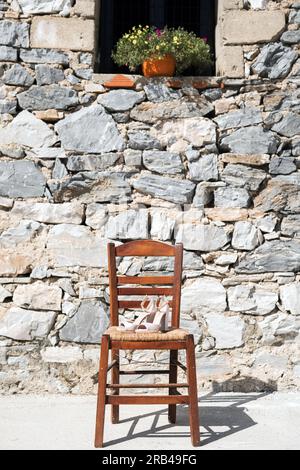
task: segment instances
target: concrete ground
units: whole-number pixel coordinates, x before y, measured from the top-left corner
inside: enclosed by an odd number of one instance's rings
[[[300,393],[275,393],[271,394],[255,393],[248,394],[226,393],[205,394],[200,397],[199,410],[201,421],[201,432],[202,444],[199,449],[251,449],[300,449]],[[60,449],[93,449],[93,440],[96,398],[92,396],[19,396],[0,397],[0,450],[39,449],[55,450]],[[110,411],[107,406],[106,437],[106,450],[137,449],[153,450],[182,449],[193,449],[190,443],[187,408],[178,406],[178,423],[174,426],[168,423],[166,406],[154,406],[121,406],[120,424],[110,425]]]

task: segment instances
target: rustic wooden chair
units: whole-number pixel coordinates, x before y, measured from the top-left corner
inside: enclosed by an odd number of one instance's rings
[[[187,404],[189,408],[189,417],[192,443],[195,447],[200,444],[199,429],[198,406],[194,340],[193,336],[179,327],[183,247],[182,244],[170,245],[161,242],[146,240],[129,242],[116,247],[113,243],[108,243],[108,256],[110,303],[110,326],[102,337],[99,374],[95,440],[95,447],[103,447],[103,441],[105,410],[106,403],[112,405],[111,416],[112,423],[119,423],[119,405],[128,404],[168,404],[168,417],[170,423],[176,423],[176,404]],[[143,296],[145,295],[165,295],[172,298],[169,302],[172,312],[171,329],[166,332],[144,333],[118,330],[118,309],[140,309],[141,300],[119,300],[119,296]],[[174,276],[165,275],[157,276],[118,276],[116,268],[116,257],[146,257],[150,256],[174,257]],[[170,350],[170,356],[169,370],[144,370],[130,371],[120,370],[119,355],[119,350]],[[148,374],[168,374],[170,383],[130,384],[120,384],[119,376],[129,374],[133,375]],[[131,388],[168,388],[169,395],[123,395],[119,393],[121,389]],[[177,383],[177,370],[178,366],[186,372],[187,383]],[[178,361],[178,350],[186,350],[186,366]],[[176,388],[186,388],[189,392],[183,395]],[[107,384],[107,373],[111,370],[111,384]],[[142,287],[124,287],[129,284],[140,285]],[[108,362],[109,349],[112,353],[110,365]],[[107,388],[112,392],[107,394]]]

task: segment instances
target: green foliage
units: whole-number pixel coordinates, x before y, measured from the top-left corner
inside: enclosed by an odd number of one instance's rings
[[[180,27],[175,29],[166,27],[162,30],[155,27],[145,26],[140,25],[137,27],[133,27],[129,33],[125,34],[119,39],[113,52],[112,57],[116,64],[120,66],[127,66],[131,71],[135,71],[145,60],[156,58],[160,59],[169,54],[173,55],[176,61],[176,65],[177,73],[181,73],[193,65],[200,71],[206,68],[211,62],[210,48],[205,39],[197,37],[195,33],[187,31]]]

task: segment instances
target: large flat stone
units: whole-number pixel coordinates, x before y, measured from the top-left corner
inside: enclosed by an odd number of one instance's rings
[[[235,128],[246,127],[246,126],[258,124],[262,122],[262,115],[260,110],[252,107],[246,107],[239,110],[226,113],[215,118],[214,120],[217,124],[220,130],[226,130],[231,128]]]
[[[68,65],[69,61],[69,57],[68,57],[67,53],[61,52],[56,50],[44,48],[37,48],[33,49],[20,49],[20,58],[23,62],[35,64],[41,64],[46,63],[53,64]]]
[[[76,172],[81,171],[101,171],[113,166],[120,157],[120,153],[107,153],[109,154],[95,155],[71,155],[67,160],[67,165],[68,170]]]
[[[29,24],[25,23],[18,22],[6,20],[1,19],[0,24],[0,44],[2,45],[18,47],[29,47]]]
[[[61,224],[51,228],[48,235],[47,245],[47,249],[51,258],[54,267],[80,266],[87,267],[106,267],[107,263],[106,250],[106,246],[107,240],[101,238],[93,233],[89,227],[66,224]]]
[[[25,219],[29,219],[44,223],[53,224],[69,223],[72,224],[81,224],[83,220],[84,209],[82,204],[76,202],[60,204],[42,203],[36,203],[30,204],[20,201],[16,201],[12,210],[12,214]]]
[[[208,155],[203,155],[196,161],[189,162],[188,165],[190,176],[191,179],[198,182],[201,181],[217,181],[219,176],[218,167],[218,156],[214,154],[206,154]]]
[[[31,268],[33,261],[32,257],[22,253],[9,253],[7,249],[0,249],[0,276],[15,277],[19,275],[31,273]]]
[[[294,315],[300,315],[300,283],[296,282],[296,283],[285,284],[285,285],[280,286],[280,296],[284,309]]]
[[[5,248],[16,247],[17,245],[31,242],[42,230],[41,224],[35,221],[31,220],[21,220],[17,226],[11,226],[6,230],[1,233],[0,240],[0,247]]]
[[[248,189],[252,191],[257,191],[261,185],[265,180],[267,178],[267,174],[263,170],[255,168],[248,167],[244,165],[238,164],[228,164],[222,174],[221,177],[223,181],[230,185]]]
[[[18,3],[21,8],[22,12],[29,15],[34,14],[59,13],[64,11],[65,15],[70,8],[73,1],[69,0],[18,0],[17,4]]]
[[[97,101],[105,107],[108,111],[113,112],[123,112],[128,111],[133,108],[136,104],[141,103],[145,98],[145,92],[137,92],[133,90],[125,90],[119,89],[121,90],[113,90],[107,93],[102,94],[98,97]]]
[[[230,349],[243,346],[244,342],[245,322],[238,316],[227,316],[220,314],[208,313],[210,314],[205,314],[205,319],[207,323],[209,332],[215,339],[216,343],[215,345],[216,349]]]
[[[3,82],[8,85],[19,86],[30,86],[33,84],[34,80],[34,76],[29,73],[27,69],[23,67],[19,64],[14,64],[11,68],[6,71],[2,78]]]
[[[148,211],[144,209],[137,210],[139,211],[131,210],[125,211],[115,216],[111,216],[108,221],[105,228],[106,237],[108,238],[125,240],[144,239],[148,239]]]
[[[276,313],[268,316],[258,323],[258,327],[262,333],[262,340],[263,344],[271,345],[275,343],[277,345],[287,339],[293,339],[299,335],[300,327],[300,318],[289,314],[280,313]]]
[[[254,11],[232,10],[225,13],[223,27],[223,40],[226,45],[238,45],[263,43],[275,41],[285,29],[285,14],[281,11]]]
[[[235,225],[232,238],[232,247],[238,250],[245,250],[249,251],[254,249],[259,245],[263,238],[261,233],[259,229],[254,225],[250,222],[246,221],[238,221]]]
[[[214,203],[215,207],[234,208],[248,208],[251,202],[251,197],[249,193],[245,188],[241,188],[237,187],[228,186],[224,187],[217,188],[214,192]]]
[[[32,147],[51,147],[58,140],[57,137],[51,129],[42,121],[36,118],[33,114],[28,111],[23,111],[18,114],[10,124],[3,128],[0,128],[0,138],[1,144],[17,144]]]
[[[253,315],[265,315],[271,312],[275,309],[278,298],[278,293],[270,291],[263,287],[257,286],[253,284],[246,284],[244,285],[239,285],[231,287],[227,290],[229,310],[236,312],[241,312]]]
[[[94,153],[104,153],[114,151],[119,151],[124,149],[124,141],[120,134],[112,117],[105,112],[104,108],[100,105],[94,105],[80,110],[68,116],[55,125],[55,129],[58,133],[63,147],[67,150],[71,150]]]
[[[31,29],[30,42],[31,47],[36,48],[43,48],[79,51],[93,51],[95,44],[95,21],[93,20],[77,18],[67,18],[47,16],[45,17],[36,17],[33,18]]]
[[[162,174],[171,174],[171,175],[175,174],[182,173],[184,168],[179,154],[164,151],[152,150],[147,150],[149,151],[144,151],[143,156],[143,163],[146,168],[152,171]]]
[[[64,80],[64,73],[62,69],[55,67],[50,67],[49,65],[45,64],[37,64],[35,67],[36,78],[37,84],[38,86],[47,85],[60,82],[60,81]]]
[[[178,225],[176,232],[176,243],[183,243],[185,249],[189,250],[202,251],[206,252],[217,250],[221,248],[229,242],[229,236],[223,227],[219,227],[215,225],[193,224],[186,223]]]
[[[266,242],[259,247],[253,252],[246,255],[239,263],[235,269],[239,273],[244,273],[249,274],[253,273],[276,272],[298,272],[300,268],[300,241],[292,240],[275,240]]]
[[[0,163],[0,196],[17,197],[25,198],[42,196],[44,193],[46,181],[42,173],[32,161],[6,161]]]
[[[67,177],[60,181],[56,181],[48,182],[49,188],[54,198],[55,202],[62,202],[69,201],[75,198],[79,199],[82,203],[101,202],[127,202],[131,200],[131,189],[125,174],[104,172],[82,172],[72,176]]]
[[[54,323],[57,313],[53,312],[27,310],[17,307],[11,307],[0,319],[0,336],[5,336],[16,340],[29,341],[36,339],[42,339],[46,337],[50,331]]]
[[[299,134],[300,120],[300,116],[298,114],[294,113],[288,113],[282,120],[277,123],[273,125],[272,130],[283,136],[288,137],[293,137],[298,134]]]
[[[181,312],[187,314],[200,314],[204,312],[222,312],[225,310],[227,305],[226,300],[226,292],[220,281],[213,278],[209,278],[205,277],[205,278],[196,279],[189,284],[183,287],[181,301]]]
[[[299,189],[300,183],[295,182],[294,184],[288,181],[280,180],[274,178],[269,181],[265,189],[255,198],[254,205],[255,209],[266,212],[271,210],[276,211],[280,211],[287,213],[300,212],[300,194]]]
[[[77,93],[70,88],[60,86],[56,84],[40,86],[33,86],[28,90],[18,94],[17,97],[19,105],[22,109],[33,110],[41,110],[54,109],[63,110],[76,105],[79,103]]]
[[[196,147],[201,147],[216,142],[216,125],[210,120],[206,118],[188,118],[184,119],[170,120],[164,122],[160,122],[153,126],[150,133],[159,140],[162,146],[172,145],[173,143],[182,139]]]
[[[185,180],[181,180],[173,179],[165,177],[153,175],[143,175],[133,182],[133,187],[138,191],[144,194],[148,194],[154,197],[180,204],[188,203],[192,201],[193,196],[195,188],[195,184],[189,181]]]
[[[288,236],[291,237],[300,238],[300,214],[293,214],[292,215],[288,215],[288,216],[283,218],[281,225],[281,231],[282,235]]]
[[[18,55],[17,49],[15,49],[12,47],[4,46],[0,46],[0,61],[4,61],[15,62],[17,61]]]
[[[59,332],[60,339],[63,341],[68,341],[82,343],[99,344],[101,340],[102,335],[109,325],[108,313],[108,309],[106,305],[99,301],[84,300],[81,303],[79,308],[75,314]]]
[[[262,154],[260,153],[271,154],[276,153],[279,141],[275,134],[270,131],[264,130],[262,126],[249,126],[251,127],[242,128],[232,132],[231,134],[221,139],[221,147],[222,151],[243,154]]]
[[[46,310],[61,311],[62,291],[58,286],[52,285],[48,285],[41,281],[39,281],[29,285],[18,285],[14,292],[13,297],[13,301],[17,306],[29,309],[36,310]]]

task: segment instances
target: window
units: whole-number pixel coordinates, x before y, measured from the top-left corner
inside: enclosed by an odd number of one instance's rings
[[[110,73],[119,72],[128,73],[128,69],[121,69],[114,64],[111,58],[111,53],[117,41],[122,35],[130,30],[132,26],[140,24],[144,25],[148,24],[162,27],[166,25],[170,27],[176,27],[181,26],[190,31],[194,31],[199,37],[207,37],[213,53],[214,50],[215,8],[215,2],[206,0],[101,0],[98,63],[98,71],[102,73]],[[187,71],[187,74],[192,74],[192,71]],[[212,69],[207,73],[213,73]]]

